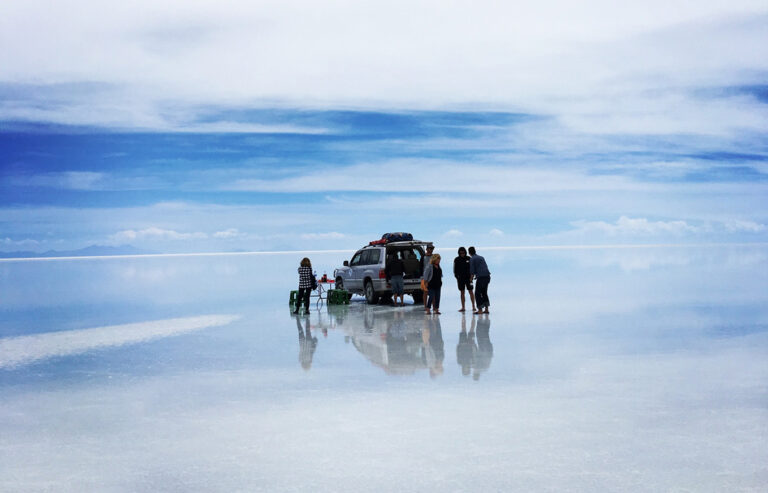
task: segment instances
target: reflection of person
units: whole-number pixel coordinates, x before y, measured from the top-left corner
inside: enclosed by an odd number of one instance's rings
[[[466,319],[462,315],[461,331],[459,335],[459,341],[456,348],[457,362],[461,367],[462,375],[469,376],[474,365],[477,349],[475,342],[475,320],[473,317],[471,328],[469,334],[467,333],[466,326]]]
[[[314,288],[315,281],[310,260],[305,257],[302,260],[298,269],[299,278],[298,297],[294,314],[298,314],[302,303],[303,302],[305,306],[305,314],[309,314],[310,293]]]
[[[435,314],[440,314],[439,308],[442,282],[442,270],[440,266],[441,255],[435,254],[431,256],[430,264],[430,269],[427,270],[424,278],[427,283],[428,291],[428,295],[427,304],[425,309],[426,313],[430,313],[430,308],[432,308]]]
[[[388,321],[387,331],[387,335],[392,337],[401,339],[405,339],[407,331],[407,326],[404,319],[403,313],[401,311],[397,311],[393,313],[393,318]]]
[[[475,304],[475,298],[471,279],[470,268],[470,257],[468,257],[466,249],[463,246],[458,249],[458,255],[454,260],[453,272],[458,284],[458,288],[460,292],[461,306],[460,312],[465,312],[465,288],[468,292],[472,304],[473,312],[477,311]]]
[[[308,317],[303,317],[305,326],[306,327],[302,328],[300,318],[296,318],[296,323],[298,331],[299,347],[299,361],[303,369],[307,371],[311,368],[313,356],[316,349],[318,340],[311,333]]]
[[[400,306],[404,306],[404,280],[405,266],[403,260],[396,254],[391,255],[386,265],[385,272],[387,282],[391,284],[394,304],[397,305],[397,298],[400,297]]]
[[[422,331],[422,359],[429,370],[430,377],[434,378],[443,373],[444,347],[444,343],[442,335],[441,326],[439,318],[426,317]]]
[[[490,328],[490,318],[486,315],[478,318],[476,336],[477,334],[477,353],[473,377],[474,380],[478,380],[481,373],[486,371],[490,366],[493,355],[493,346],[490,340],[489,334]]]
[[[470,262],[470,274],[476,278],[476,296],[477,310],[473,313],[489,313],[489,308],[490,304],[487,291],[491,276],[485,260],[483,257],[477,254],[474,247],[469,247],[469,253],[471,257]]]

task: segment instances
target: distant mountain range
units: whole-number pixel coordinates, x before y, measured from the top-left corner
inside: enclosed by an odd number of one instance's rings
[[[82,249],[67,251],[61,251],[51,250],[44,252],[21,251],[7,252],[0,252],[0,258],[36,258],[59,257],[103,256],[132,255],[153,254],[154,252],[140,249],[129,245],[115,246],[91,245]]]

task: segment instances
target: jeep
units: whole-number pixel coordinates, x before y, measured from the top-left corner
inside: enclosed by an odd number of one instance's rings
[[[344,261],[344,265],[334,270],[335,289],[344,289],[354,294],[364,295],[368,304],[376,304],[381,299],[389,299],[392,293],[391,286],[386,280],[385,270],[387,261],[391,255],[397,255],[403,260],[405,267],[404,283],[405,293],[411,295],[416,305],[423,302],[423,294],[420,285],[423,270],[422,259],[428,246],[433,243],[415,240],[383,242],[379,240],[361,248],[352,257],[350,261]]]

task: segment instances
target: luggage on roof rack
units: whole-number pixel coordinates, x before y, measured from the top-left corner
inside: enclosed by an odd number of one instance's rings
[[[387,233],[383,234],[381,239],[369,242],[369,245],[383,245],[392,242],[409,241],[413,241],[413,236],[411,233],[399,232],[394,232],[392,233]]]
[[[386,233],[382,236],[382,240],[385,240],[385,242],[410,241],[414,240],[413,239],[413,235],[411,233],[399,232],[394,232],[392,233]]]

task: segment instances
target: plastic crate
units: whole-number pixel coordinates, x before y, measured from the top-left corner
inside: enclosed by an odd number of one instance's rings
[[[327,300],[327,304],[337,304],[335,305],[344,304],[348,304],[351,297],[347,291],[345,290],[332,289],[328,291]]]

